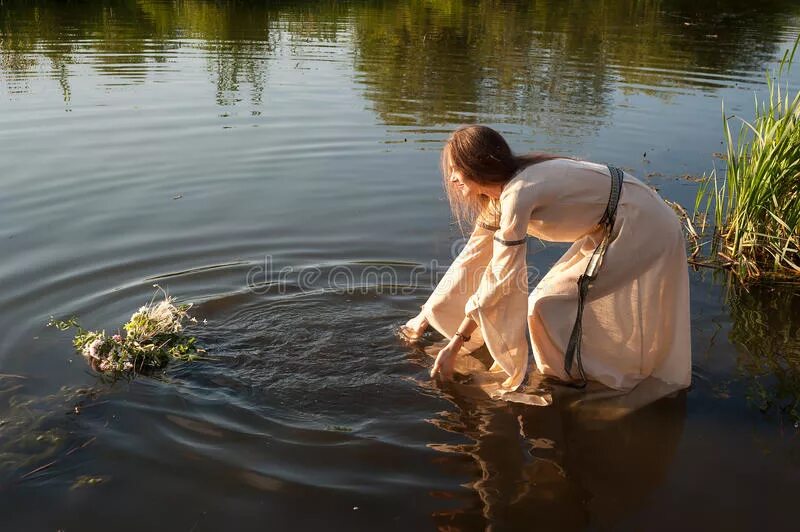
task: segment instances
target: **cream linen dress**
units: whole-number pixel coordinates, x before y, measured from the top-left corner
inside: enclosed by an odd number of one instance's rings
[[[516,391],[528,373],[529,348],[526,327],[530,336],[536,370],[546,376],[570,380],[564,369],[564,355],[577,313],[579,276],[585,271],[590,256],[604,236],[599,223],[608,201],[612,181],[607,166],[568,159],[556,159],[526,167],[506,184],[499,199],[500,213],[494,227],[480,220],[466,244],[422,308],[430,324],[449,339],[467,314],[479,325],[461,352],[471,352],[485,343],[495,362],[491,370],[506,372],[502,390]],[[691,361],[688,270],[681,221],[653,189],[626,173],[611,240],[597,275],[588,292],[583,315],[582,358],[586,377],[616,390],[629,390],[649,376],[679,388],[688,387],[691,377]],[[550,242],[574,242],[529,295],[525,237],[529,235]]]

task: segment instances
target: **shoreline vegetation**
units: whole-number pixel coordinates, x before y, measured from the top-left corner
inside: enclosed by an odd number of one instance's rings
[[[784,85],[782,76],[790,69],[800,40],[799,36],[791,49],[786,51],[776,71],[766,70],[768,97],[761,101],[755,96],[755,117],[751,123],[733,115],[726,118],[723,102],[723,123],[726,146],[726,168],[724,178],[718,176],[716,168],[708,175],[704,175],[697,193],[692,217],[682,212],[687,232],[693,247],[689,262],[695,265],[729,270],[742,282],[777,282],[800,283],[800,91],[790,100],[788,84]],[[736,117],[742,122],[737,136],[734,140],[729,121]]]

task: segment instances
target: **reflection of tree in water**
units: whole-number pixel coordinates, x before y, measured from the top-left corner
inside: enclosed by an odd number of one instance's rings
[[[49,62],[51,75],[61,86],[65,102],[71,99],[70,79],[72,66],[85,61],[83,55],[90,51],[93,66],[99,73],[125,79],[127,83],[144,81],[154,57],[163,57],[165,49],[164,36],[156,34],[150,22],[133,3],[124,1],[67,3],[63,2],[33,2],[22,0],[8,0],[0,11],[0,53],[4,59],[8,57],[25,57],[25,63],[10,66],[8,71],[20,76],[36,70],[44,58]]]
[[[200,39],[199,43],[188,44],[205,52],[208,70],[215,82],[217,104],[230,105],[238,102],[243,83],[250,86],[251,103],[261,104],[265,84],[266,62],[274,53],[276,37],[274,19],[278,16],[261,7],[254,8],[242,3],[180,0],[170,3],[148,0],[138,0],[137,4],[157,28],[161,28],[173,38],[183,38]]]
[[[386,122],[397,124],[424,124],[471,121],[477,116],[505,122],[541,123],[546,128],[552,121],[545,119],[566,111],[583,114],[605,113],[608,84],[596,85],[596,76],[577,76],[563,64],[568,58],[562,51],[561,38],[536,31],[535,24],[539,15],[535,4],[503,2],[435,2],[415,1],[407,3],[387,3],[374,8],[365,8],[355,16],[356,68],[363,72],[368,87],[366,96],[375,101],[376,110]],[[601,71],[606,67],[601,63],[596,66]]]
[[[429,124],[486,120],[530,124],[564,130],[554,117],[570,115],[592,118],[607,115],[612,91],[619,80],[625,92],[642,92],[670,98],[672,87],[719,88],[718,74],[757,68],[775,52],[775,42],[763,35],[775,35],[790,24],[789,16],[800,12],[790,1],[778,0],[756,6],[742,2],[663,0],[548,1],[526,2],[501,1],[417,0],[410,2],[385,2],[358,8],[354,14],[356,67],[364,75],[368,95],[381,117],[390,124]]]
[[[255,12],[235,2],[179,1],[170,3],[144,0],[120,0],[76,3],[15,1],[10,0],[0,12],[0,58],[4,70],[20,77],[37,69],[42,59],[50,59],[52,76],[63,86],[65,100],[69,100],[69,66],[80,62],[83,55],[91,57],[93,66],[99,74],[125,80],[126,84],[144,81],[154,66],[166,63],[170,54],[185,45],[174,40],[182,38],[201,38],[199,48],[207,53],[208,67],[217,87],[217,101],[222,104],[237,101],[242,84],[250,84],[252,101],[261,102],[267,58],[273,53],[274,39],[270,32],[270,14],[262,7]]]
[[[50,59],[52,75],[62,84],[65,100],[69,100],[69,65],[79,62],[83,53],[92,58],[94,68],[102,75],[123,79],[126,84],[143,81],[155,68],[168,62],[171,54],[182,48],[196,48],[204,53],[208,70],[216,86],[216,98],[220,106],[239,102],[244,85],[249,86],[251,101],[256,104],[262,101],[268,60],[276,54],[276,46],[282,32],[288,34],[289,42],[336,41],[347,19],[346,7],[335,3],[301,2],[271,3],[200,0],[108,0],[101,2],[66,3],[55,1],[6,0],[4,9],[0,9],[0,62],[5,72],[15,73],[20,78],[38,68],[43,58]]]
[[[589,527],[610,528],[641,508],[652,494],[664,481],[683,431],[687,395],[682,391],[674,397],[662,399],[617,419],[614,401],[597,400],[579,404],[566,397],[558,398],[551,407],[535,407],[477,399],[455,394],[450,397],[458,407],[458,411],[445,413],[431,422],[446,430],[466,436],[475,443],[460,445],[433,445],[439,450],[451,454],[452,459],[443,462],[449,466],[457,463],[459,457],[468,456],[474,460],[471,476],[476,477],[469,485],[479,497],[475,507],[441,512],[433,516],[440,529],[478,528],[487,525],[501,529],[574,530]],[[483,518],[481,523],[476,522],[477,514]]]
[[[619,85],[623,91],[670,97],[677,88],[712,90],[731,81],[723,77],[757,69],[775,53],[775,37],[790,26],[800,9],[792,0],[770,0],[756,4],[742,0],[539,0],[535,2],[506,0],[393,0],[345,3],[321,1],[265,3],[227,0],[115,0],[64,2],[53,0],[5,0],[0,13],[0,59],[4,71],[21,80],[45,58],[68,100],[70,65],[88,56],[99,73],[138,83],[170,58],[175,49],[196,46],[206,52],[219,103],[234,103],[247,84],[254,102],[262,99],[267,59],[276,54],[276,43],[285,37],[293,54],[297,54],[301,43],[352,39],[357,74],[380,117],[388,124],[432,124],[480,121],[533,124],[563,133],[565,128],[594,127],[608,114],[614,89]],[[582,117],[580,121],[560,120],[565,116]]]
[[[740,347],[737,365],[747,384],[748,399],[763,412],[776,412],[780,415],[785,415],[795,422],[800,421],[800,323],[796,320],[800,313],[800,290],[783,287],[755,286],[746,290],[738,285],[731,285],[727,300],[730,308],[732,324],[730,339]]]
[[[74,63],[75,46],[67,41],[55,46],[45,46],[39,44],[46,40],[58,41],[64,30],[59,18],[48,11],[38,12],[35,24],[31,23],[31,12],[16,7],[15,2],[7,2],[0,10],[0,71],[7,79],[11,92],[27,92],[27,75],[38,68],[43,58],[50,64],[51,75],[61,86],[64,102],[68,103],[71,98],[71,88],[69,82],[69,65]],[[24,2],[22,8],[30,3]]]

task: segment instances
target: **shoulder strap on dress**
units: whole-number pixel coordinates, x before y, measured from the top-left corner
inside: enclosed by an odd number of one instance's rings
[[[564,369],[567,375],[571,377],[571,371],[573,362],[576,358],[579,375],[579,380],[571,385],[580,388],[585,388],[587,381],[582,364],[580,352],[582,332],[582,316],[585,302],[590,284],[596,277],[604,255],[609,244],[614,225],[618,205],[622,190],[623,172],[618,168],[608,165],[611,178],[611,189],[606,209],[599,223],[604,229],[603,239],[594,251],[584,272],[578,279],[578,307],[577,314],[565,354]]]

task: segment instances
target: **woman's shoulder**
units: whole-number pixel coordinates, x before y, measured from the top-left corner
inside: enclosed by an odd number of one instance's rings
[[[522,170],[518,175],[524,180],[529,183],[535,183],[544,181],[555,178],[561,178],[571,175],[578,177],[583,174],[600,174],[606,177],[610,175],[609,169],[608,165],[585,160],[569,158],[559,158],[546,161],[532,165]]]
[[[501,199],[505,196],[512,195],[517,195],[525,191],[550,178],[559,177],[576,161],[571,159],[557,158],[536,163],[528,166],[522,169],[510,180],[505,185],[502,192]]]
[[[526,180],[530,181],[534,181],[547,178],[556,175],[560,175],[569,168],[581,162],[574,159],[560,157],[553,159],[547,160],[530,165],[522,169],[517,175]]]
[[[518,172],[504,187],[500,197],[500,203],[506,208],[520,211],[533,207],[537,204],[550,202],[554,201],[574,184],[573,179],[582,183],[586,182],[587,175],[609,174],[608,167],[596,163],[568,158],[558,158],[540,162],[529,166]]]

